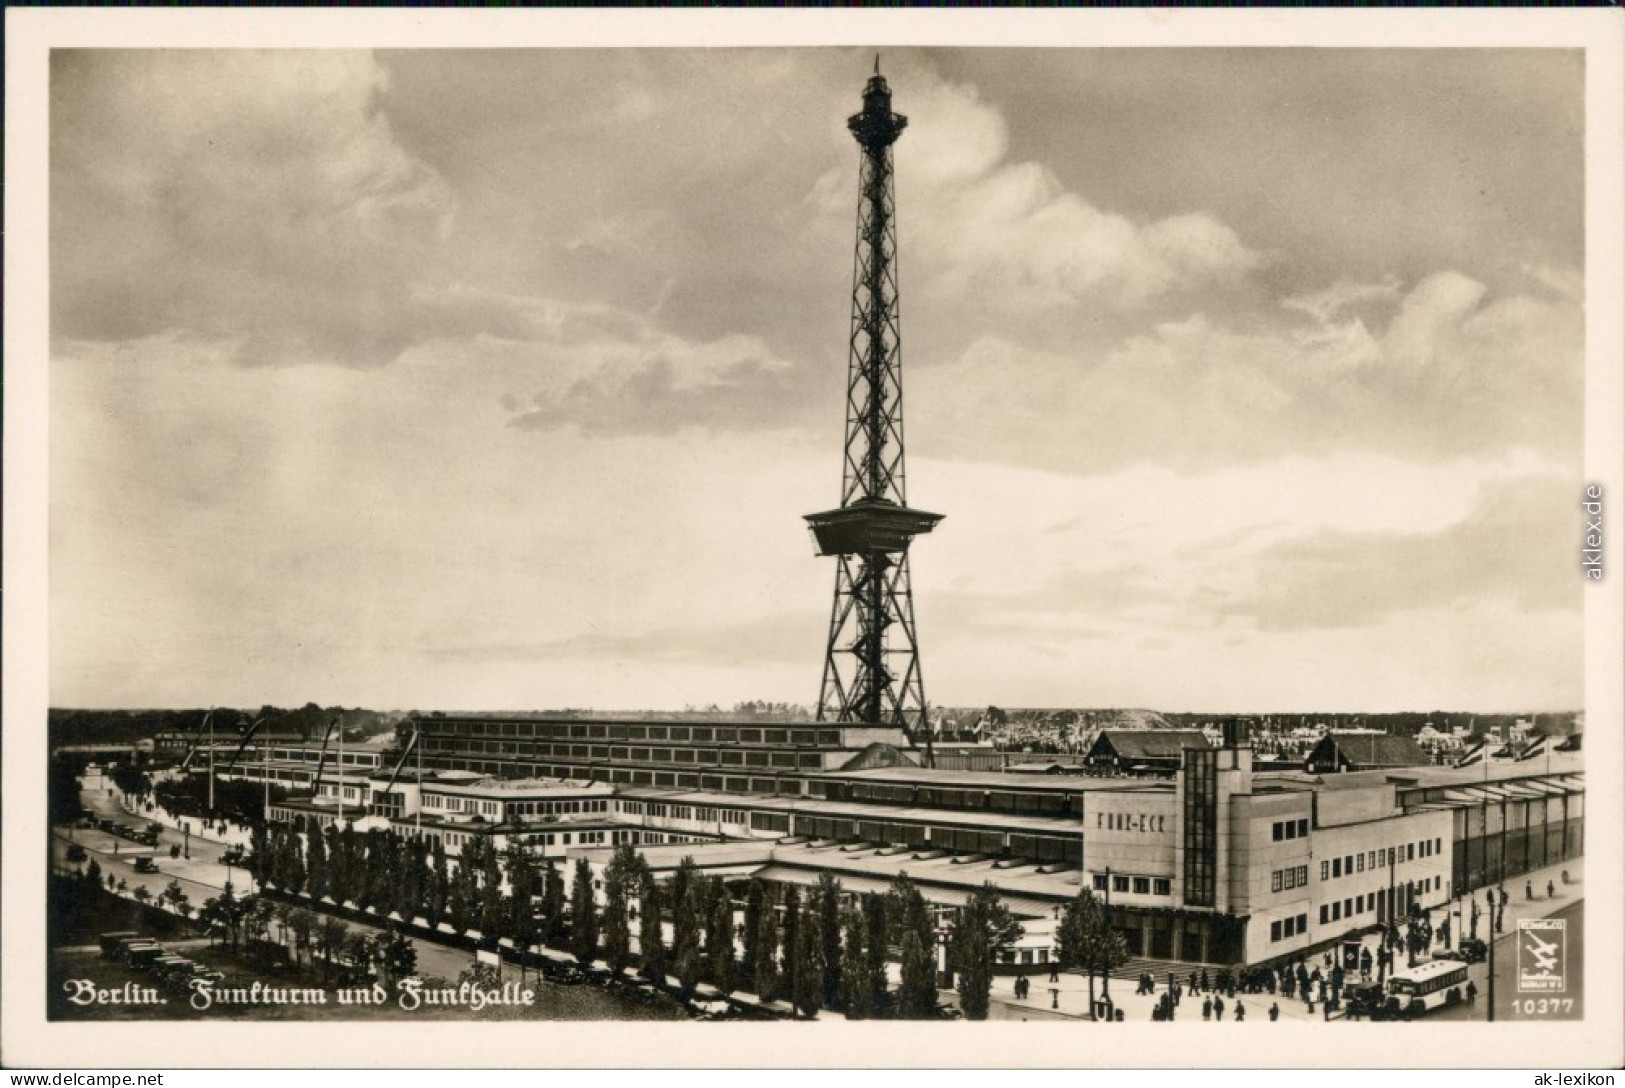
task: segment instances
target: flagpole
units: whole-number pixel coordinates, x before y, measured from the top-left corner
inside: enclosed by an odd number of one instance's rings
[[[215,793],[214,732],[212,717],[213,708],[211,708],[208,717],[209,734],[208,795],[208,805],[211,823],[214,815],[215,805],[214,797]]]

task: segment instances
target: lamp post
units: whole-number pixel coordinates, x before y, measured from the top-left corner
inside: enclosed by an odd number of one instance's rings
[[[1105,868],[1106,881],[1104,903],[1104,947],[1109,950],[1112,932],[1110,911],[1111,903],[1112,877],[1111,866]],[[1109,1016],[1111,1007],[1109,993],[1110,969],[1103,971],[1102,988],[1102,1000],[1107,1004]],[[1106,960],[1109,964],[1109,954]]]

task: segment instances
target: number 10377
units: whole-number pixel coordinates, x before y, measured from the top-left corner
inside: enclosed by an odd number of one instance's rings
[[[1515,1013],[1529,1017],[1563,1015],[1572,1014],[1574,1007],[1574,998],[1526,998],[1513,1001]]]

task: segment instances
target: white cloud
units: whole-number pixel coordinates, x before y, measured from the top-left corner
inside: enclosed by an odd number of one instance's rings
[[[413,286],[452,227],[456,199],[438,172],[400,147],[378,102],[384,76],[367,53],[322,51],[151,51],[59,55],[54,68],[52,170],[54,320],[58,333],[98,338],[144,336],[182,330],[239,338],[241,358],[253,362],[378,365],[426,334],[426,315],[413,306]]]
[[[975,88],[927,76],[910,82],[906,149],[896,152],[900,242],[909,269],[928,269],[924,281],[910,287],[928,306],[1026,314],[1095,304],[1138,308],[1171,292],[1240,280],[1264,262],[1231,228],[1206,212],[1194,211],[1144,223],[1095,207],[1082,195],[1068,190],[1050,169],[1035,161],[1009,161],[1006,126],[996,107],[982,102]],[[826,214],[848,213],[851,200],[850,167],[824,174],[813,191]]]
[[[1139,460],[1189,470],[1272,459],[1296,453],[1383,452],[1427,461],[1528,447],[1560,460],[1577,456],[1582,319],[1576,303],[1525,296],[1488,297],[1484,286],[1458,273],[1432,275],[1404,295],[1392,320],[1374,335],[1362,318],[1315,318],[1235,330],[1203,314],[1156,324],[1102,354],[1035,350],[1007,338],[983,337],[949,364],[910,375],[915,443],[940,455],[1003,459],[1062,471],[1099,472]],[[1339,307],[1307,306],[1308,311],[1336,314]]]

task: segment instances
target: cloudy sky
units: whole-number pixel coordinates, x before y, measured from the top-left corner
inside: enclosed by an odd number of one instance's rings
[[[845,128],[874,57],[841,50],[253,52],[58,52],[51,85],[50,698],[55,705],[355,704],[384,708],[672,707],[815,698],[834,568],[816,557],[800,516],[837,502],[858,153]],[[1576,547],[1582,462],[1583,66],[1578,52],[1454,50],[894,50],[882,62],[908,127],[896,151],[911,502],[948,517],[913,553],[926,692],[935,705],[1140,706],[1169,710],[1560,709],[1580,706],[1582,626]]]

